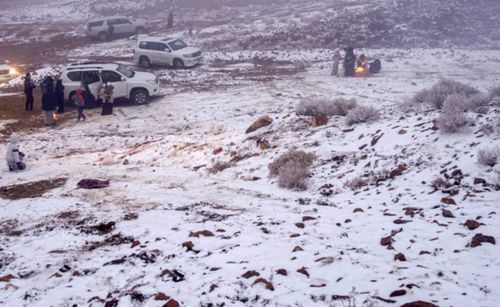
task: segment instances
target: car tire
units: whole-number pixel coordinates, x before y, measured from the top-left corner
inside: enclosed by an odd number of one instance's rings
[[[69,103],[67,104],[71,104],[74,105],[74,97],[76,96],[76,92],[71,92],[70,94],[67,102]]]
[[[131,102],[139,105],[147,103],[149,100],[149,94],[147,90],[140,88],[142,89],[135,89],[131,92],[130,99]]]
[[[108,39],[108,33],[106,32],[100,32],[98,35],[98,39],[101,41],[107,41]]]
[[[174,59],[173,63],[173,67],[176,69],[183,69],[184,67],[184,62],[180,59]]]
[[[144,27],[140,26],[136,28],[136,31],[135,29],[136,34],[142,34],[146,33],[146,29]]]
[[[151,66],[151,62],[148,57],[144,56],[141,56],[139,60],[139,64],[143,67],[145,68],[149,68]]]

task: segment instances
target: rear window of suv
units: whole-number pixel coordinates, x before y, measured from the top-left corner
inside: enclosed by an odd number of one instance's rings
[[[103,25],[103,21],[99,21],[95,22],[92,22],[88,23],[88,26],[89,28],[102,26]]]

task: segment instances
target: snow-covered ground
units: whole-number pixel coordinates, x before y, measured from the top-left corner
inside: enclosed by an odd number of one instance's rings
[[[477,248],[466,247],[476,233],[496,236],[500,228],[498,210],[500,194],[493,185],[500,184],[493,169],[476,164],[476,150],[498,144],[499,135],[478,133],[480,125],[498,120],[498,108],[484,115],[473,115],[475,124],[460,134],[448,135],[432,128],[439,111],[403,113],[397,105],[445,76],[486,91],[500,82],[499,51],[435,50],[363,50],[383,59],[383,73],[369,78],[331,77],[327,51],[311,52],[309,57],[301,52],[275,52],[273,61],[309,62],[305,69],[263,80],[248,77],[258,64],[251,65],[255,53],[215,54],[212,59],[248,61],[220,68],[206,67],[190,72],[155,71],[168,82],[164,90],[170,94],[143,106],[116,107],[114,116],[101,117],[96,110],[86,110],[90,118],[85,122],[67,121],[58,127],[22,134],[21,150],[27,154],[28,170],[17,173],[1,172],[2,186],[48,179],[69,178],[65,185],[34,199],[0,200],[0,277],[13,275],[1,282],[0,303],[6,306],[99,306],[117,299],[119,306],[161,306],[167,301],[155,300],[161,291],[184,306],[390,306],[420,300],[443,306],[496,306],[500,300],[500,251],[497,245],[485,243]],[[382,118],[376,123],[347,126],[343,117],[331,117],[328,125],[312,128],[309,117],[295,115],[295,107],[302,99],[346,97],[381,110]],[[307,191],[282,190],[269,175],[268,164],[292,147],[317,155]],[[398,176],[352,191],[345,183],[398,169],[401,164],[407,168]],[[451,196],[431,187],[432,180],[459,172],[464,177]],[[109,188],[94,190],[76,189],[77,182],[83,178],[110,180]],[[273,124],[247,135],[246,128],[261,115],[272,116]],[[191,84],[213,81],[226,86],[200,90],[189,89]],[[216,162],[233,162],[222,173],[209,171]],[[472,232],[463,225],[467,219],[478,220],[482,225]],[[265,138],[272,148],[263,151],[256,144],[257,138]],[[381,244],[381,238],[392,236],[392,250]],[[485,179],[489,186],[474,184],[475,177]],[[389,297],[397,289],[407,290],[403,296]],[[456,218],[443,217],[442,209],[450,210]],[[397,253],[403,253],[407,261],[394,261]],[[451,197],[457,205],[442,203],[444,197]],[[114,227],[93,227],[114,221]],[[170,83],[180,78],[189,84]],[[0,152],[4,152],[7,144],[1,143]],[[236,68],[241,73],[229,75]]]

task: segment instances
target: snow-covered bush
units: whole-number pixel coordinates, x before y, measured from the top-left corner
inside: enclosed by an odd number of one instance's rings
[[[422,90],[415,95],[413,99],[413,103],[425,103],[430,104],[436,108],[441,109],[445,100],[449,95],[458,94],[463,95],[467,97],[481,93],[476,89],[468,85],[452,80],[447,79],[443,79],[437,83],[429,89]]]
[[[494,166],[498,163],[498,159],[500,154],[500,149],[499,147],[496,147],[492,148],[488,148],[480,149],[477,153],[477,160],[478,164],[485,166],[493,167]]]
[[[351,125],[361,123],[370,123],[375,122],[380,119],[380,112],[375,108],[371,106],[357,106],[357,107],[349,111],[346,116],[346,123],[347,125]]]
[[[354,109],[357,105],[356,99],[347,100],[343,98],[338,98],[331,100],[314,98],[312,99],[303,100],[296,106],[296,111],[297,115],[317,116],[321,115],[332,116],[346,116],[350,109]]]
[[[361,177],[356,177],[355,179],[349,180],[344,185],[354,191],[366,186],[369,185],[369,179]]]
[[[467,104],[467,97],[463,95],[459,94],[454,94],[448,96],[445,100],[442,105],[442,112],[438,120],[438,125],[441,130],[445,133],[458,133],[465,126],[470,122],[466,114]]]
[[[290,150],[279,157],[268,166],[270,172],[270,176],[274,177],[278,176],[278,183],[280,187],[297,190],[305,190],[307,187],[307,178],[309,175],[309,169],[315,159],[315,155],[311,153],[307,153],[303,151]]]
[[[468,97],[466,97],[465,102],[465,106],[468,111],[472,111],[473,112],[482,114],[486,114],[488,110],[488,106],[490,101],[489,97],[481,93],[477,93],[479,94],[472,95]]]

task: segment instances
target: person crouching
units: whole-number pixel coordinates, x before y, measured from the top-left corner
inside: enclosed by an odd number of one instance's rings
[[[112,115],[113,111],[113,92],[114,88],[113,85],[108,82],[101,89],[99,95],[103,103],[102,106],[102,110],[101,115]]]
[[[17,133],[12,133],[10,137],[10,142],[8,146],[7,145],[6,160],[7,164],[11,172],[19,170],[23,170],[26,168],[26,164],[23,162],[24,154],[19,149],[19,144],[20,138]]]

